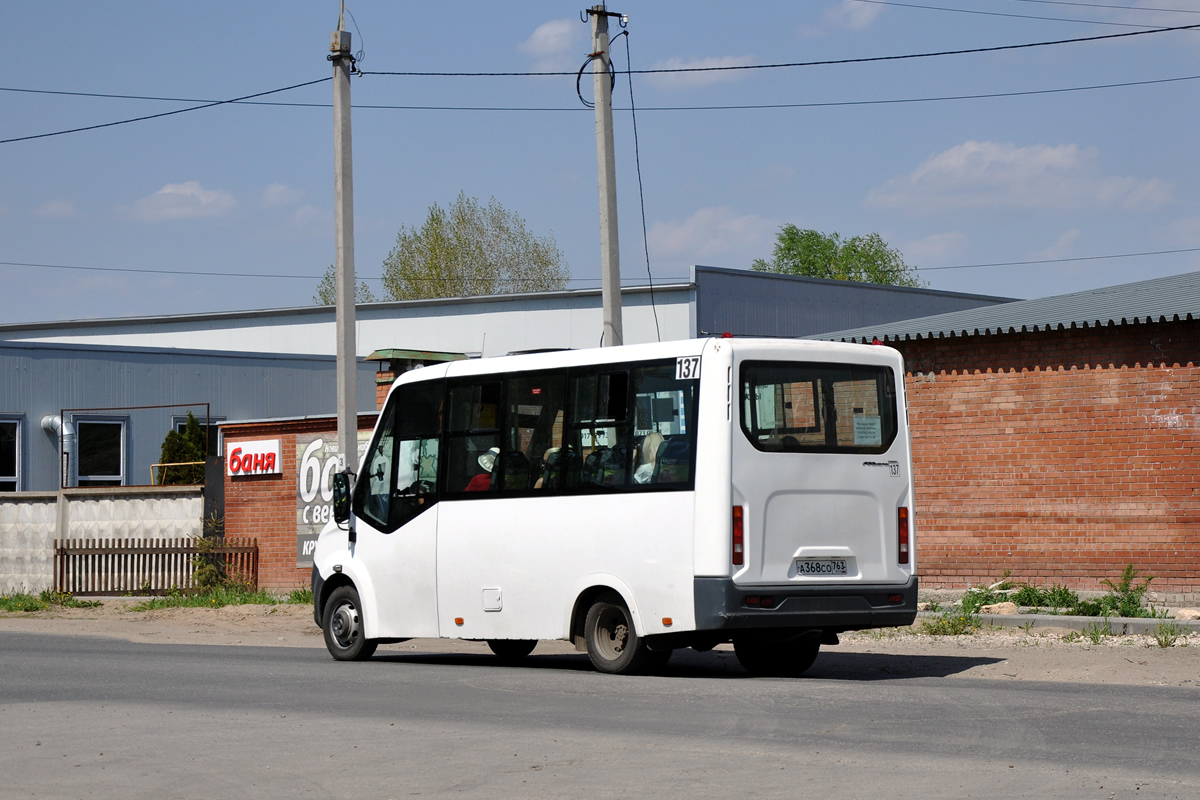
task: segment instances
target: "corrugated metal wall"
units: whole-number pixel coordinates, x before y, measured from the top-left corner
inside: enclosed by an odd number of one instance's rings
[[[0,343],[0,417],[20,416],[22,490],[47,492],[58,488],[58,438],[40,429],[43,415],[59,415],[60,409],[210,402],[213,417],[234,420],[336,413],[335,360],[331,357],[286,356],[138,348],[109,348],[74,345]],[[125,478],[129,484],[149,483],[149,465],[158,461],[163,439],[175,416],[187,414],[187,407],[134,411],[103,412],[104,416],[127,419]],[[375,410],[375,363],[363,362],[359,364],[358,410]],[[191,408],[201,418],[203,406]]]
[[[697,266],[695,270],[697,302],[697,335],[729,333],[737,335],[796,337],[973,308],[1010,301],[1004,298],[838,281],[819,280],[769,273],[761,273]]]

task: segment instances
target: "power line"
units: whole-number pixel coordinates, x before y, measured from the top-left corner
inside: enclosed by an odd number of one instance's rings
[[[175,270],[108,267],[0,261],[0,266],[22,267],[48,269],[142,274],[172,276],[224,277],[319,281],[325,276],[268,273],[230,272],[191,270]],[[407,278],[407,280],[428,282],[449,282],[459,280],[455,277]],[[601,278],[568,278],[569,283],[601,283]],[[355,280],[381,282],[383,277],[367,277],[358,275]],[[690,280],[683,276],[671,276],[667,280]]]
[[[855,0],[858,2],[878,5],[902,7],[915,9],[940,11],[999,17],[1075,23],[1138,28],[1157,28],[1158,26],[1108,21],[1090,20],[1075,18],[1066,18],[988,11],[976,9],[968,9],[926,5],[902,2],[894,0]]]
[[[1137,12],[1153,12],[1199,14],[1200,10],[1192,9],[1162,8],[1139,6],[1132,6],[1084,2],[1074,2],[1067,0],[1014,0],[1018,2],[1035,3],[1040,4],[1084,7],[1119,10]]]
[[[921,103],[981,99],[990,99],[1076,92],[1153,85],[1196,80],[1200,79],[1200,75],[1068,87],[973,94],[867,100],[823,101],[800,103],[777,103],[693,106],[641,106],[638,111],[688,111],[777,109]],[[579,112],[587,110],[579,107],[493,106],[463,106],[356,104],[352,108],[370,110],[450,111],[481,112]],[[55,91],[0,87],[0,91],[58,95],[76,95],[105,98],[150,100],[176,102],[208,102],[195,99]],[[316,108],[329,109],[330,103],[303,103],[244,101],[227,101],[237,105]],[[614,107],[614,110],[631,110],[625,107]]]
[[[932,271],[987,268],[996,267],[1033,265],[1114,259],[1200,252],[1200,247],[1168,250],[1139,252],[1065,258],[977,264],[919,268],[913,268],[918,271]]]
[[[208,102],[192,107],[106,123],[65,130],[0,140],[0,144],[18,142],[98,129],[180,114],[227,104],[235,104],[241,101],[304,87],[331,80],[330,76],[315,80],[226,100]]]
[[[881,62],[1006,51],[1125,38],[1200,28],[1200,23],[1180,26],[1161,27],[1137,31],[1018,44],[908,54],[797,62],[699,67],[659,68],[628,70],[629,74],[661,74],[755,70]],[[364,71],[364,75],[415,77],[499,77],[576,76],[576,72],[547,71],[543,72],[429,72],[407,71]]]

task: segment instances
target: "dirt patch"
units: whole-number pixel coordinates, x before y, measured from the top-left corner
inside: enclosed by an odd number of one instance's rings
[[[1151,636],[1103,637],[1097,644],[1066,629],[987,629],[965,636],[931,636],[920,632],[918,627],[844,634],[840,645],[822,648],[830,663],[857,665],[893,676],[922,677],[933,663],[952,658],[966,667],[940,673],[959,678],[1131,685],[1200,686],[1200,636],[1182,637],[1171,648],[1160,648]],[[140,612],[128,610],[138,599],[105,599],[101,607],[93,609],[50,609],[39,612],[0,612],[0,630],[82,636],[104,636],[145,643],[249,645],[324,648],[324,641],[307,605],[246,605],[217,608],[182,608]],[[488,653],[485,643],[422,639],[383,647],[384,651],[439,653]],[[575,653],[575,647],[565,642],[541,642],[536,654]]]

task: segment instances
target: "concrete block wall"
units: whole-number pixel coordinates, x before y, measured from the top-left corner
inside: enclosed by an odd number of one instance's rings
[[[127,538],[158,539],[197,536],[202,532],[203,496],[200,487],[148,487],[77,488],[51,493],[20,493],[0,495],[0,594],[20,591],[36,593],[53,586],[53,541],[60,538],[82,539]]]
[[[1200,599],[1200,357],[1200,323],[1191,321],[903,342],[896,345],[905,355],[914,458],[919,568],[924,588],[961,588],[993,580],[1010,568],[1014,579],[1043,584],[1060,583],[1079,590],[1103,590],[1103,578],[1115,578],[1127,563],[1156,576],[1151,586],[1162,599]]]

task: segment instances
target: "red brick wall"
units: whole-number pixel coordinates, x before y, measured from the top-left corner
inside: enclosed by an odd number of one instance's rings
[[[919,568],[925,588],[958,588],[991,580],[1010,568],[1015,579],[1044,584],[1055,582],[1086,590],[1104,589],[1099,580],[1116,576],[1128,562],[1155,575],[1153,590],[1186,593],[1200,590],[1200,364],[1200,323],[1191,321],[897,343],[906,360],[915,474]]]
[[[231,536],[257,537],[259,546],[259,586],[268,589],[287,590],[310,585],[310,567],[296,567],[298,470],[296,447],[296,436],[307,433],[328,433],[335,436],[336,420],[331,417],[288,422],[233,424],[223,426],[226,454],[241,441],[281,438],[282,474],[272,475],[225,477],[225,534]],[[370,430],[374,424],[374,416],[359,416],[359,430]]]

